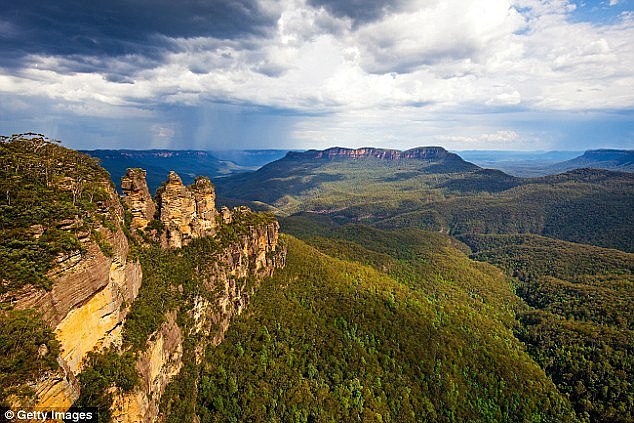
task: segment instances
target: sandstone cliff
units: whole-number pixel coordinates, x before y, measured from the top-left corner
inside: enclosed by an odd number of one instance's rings
[[[144,230],[153,219],[156,211],[156,207],[149,192],[146,180],[146,171],[136,168],[132,169],[128,169],[121,182],[121,187],[124,194],[123,200],[130,212],[132,217],[130,226],[134,233],[137,229]]]
[[[243,312],[262,279],[285,264],[285,249],[278,245],[279,224],[273,220],[259,224],[243,226],[241,232],[226,243],[207,260],[208,266],[200,271],[201,294],[189,296],[183,295],[176,308],[166,313],[165,320],[161,327],[151,334],[143,352],[135,362],[142,382],[131,392],[113,391],[112,420],[123,423],[160,421],[160,404],[167,385],[177,376],[183,365],[184,339],[197,339],[188,357],[198,365],[207,344],[216,345],[222,341],[233,317]],[[240,207],[224,213],[231,215],[230,223],[218,228],[220,237],[226,232],[234,233],[232,225],[241,225],[254,214],[248,208]],[[176,321],[179,314],[182,322],[180,327]]]
[[[107,195],[93,214],[77,217],[73,220],[56,222],[57,229],[77,232],[81,248],[68,253],[58,255],[55,266],[47,273],[52,282],[50,291],[28,284],[16,291],[9,292],[0,296],[0,302],[12,304],[14,309],[35,309],[55,332],[55,337],[60,343],[59,370],[42,376],[35,382],[29,383],[36,394],[30,397],[14,398],[9,402],[26,406],[67,408],[79,397],[79,387],[76,377],[82,370],[88,352],[101,350],[121,341],[121,327],[141,285],[142,271],[139,262],[128,260],[129,244],[121,228],[123,221],[123,211],[117,194],[111,184],[105,181],[101,184]],[[86,231],[86,220],[99,221],[100,216],[104,219],[111,219],[109,224],[94,224]]]
[[[455,160],[460,159],[457,155],[449,152],[441,147],[432,146],[430,147],[419,147],[403,151],[391,149],[386,149],[369,147],[354,149],[338,147],[329,148],[325,150],[311,150],[304,152],[289,152],[286,157],[290,158],[315,159],[352,158],[374,158],[388,160],[411,159],[417,159],[435,161],[450,159]]]
[[[166,317],[166,321],[161,325],[160,329],[153,333],[147,343],[147,348],[137,359],[136,366],[141,378],[141,383],[132,392],[126,393],[112,388],[113,398],[111,409],[113,422],[150,422],[155,420],[159,413],[160,400],[168,383],[179,373],[182,367],[183,343],[183,334],[176,322],[176,312],[170,312]]]
[[[90,157],[55,145],[43,139],[12,139],[0,145],[1,172],[8,172],[4,181],[25,180],[20,186],[8,185],[0,206],[22,219],[0,228],[0,259],[13,267],[0,275],[0,320],[9,318],[8,311],[35,310],[39,325],[48,326],[48,335],[59,367],[31,368],[30,378],[19,386],[3,383],[0,393],[12,392],[8,397],[0,398],[0,403],[23,408],[67,409],[74,404],[99,406],[102,412],[119,422],[150,422],[161,420],[163,403],[174,404],[174,397],[166,394],[166,390],[185,368],[195,368],[206,346],[221,342],[233,316],[242,312],[262,279],[284,264],[286,251],[278,243],[279,224],[270,216],[251,212],[248,208],[222,209],[222,216],[216,211],[214,186],[208,178],[200,177],[190,186],[185,186],[173,171],[154,199],[150,196],[143,169],[130,169],[122,180],[123,198],[119,198],[106,172]],[[42,205],[29,196],[31,186],[36,186],[49,202]],[[106,372],[128,370],[127,386]],[[48,346],[36,344],[37,356],[50,355]],[[155,254],[163,255],[158,274],[152,261]],[[148,276],[163,289],[156,296]],[[5,256],[8,252],[22,261],[14,264]],[[137,330],[129,328],[131,322],[137,322]],[[43,252],[41,258],[30,250]],[[152,319],[145,319],[148,309]]]

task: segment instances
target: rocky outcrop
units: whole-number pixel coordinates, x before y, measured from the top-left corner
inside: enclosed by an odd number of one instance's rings
[[[218,213],[215,207],[215,192],[214,187],[209,178],[205,177],[198,177],[190,187],[190,191],[192,192],[196,208],[196,214],[195,223],[193,230],[194,237],[213,236],[217,225],[217,219]]]
[[[143,230],[154,218],[156,207],[149,192],[146,180],[146,171],[138,168],[127,169],[126,173],[122,178],[121,183],[121,187],[124,194],[123,200],[132,215],[131,228],[134,230],[139,229]]]
[[[180,327],[176,324],[176,312],[168,313],[162,326],[150,337],[144,353],[137,359],[136,366],[142,378],[140,386],[130,393],[115,391],[114,400],[111,410],[114,421],[122,423],[157,421],[162,397],[168,384],[179,372],[182,366],[184,337],[192,337],[196,339],[193,352],[193,359],[198,365],[208,344],[218,345],[222,341],[233,317],[242,313],[263,278],[271,275],[275,269],[285,265],[286,250],[278,244],[279,223],[274,220],[269,222],[251,226],[213,256],[209,267],[202,269],[204,290],[208,294],[198,296],[180,307],[177,313],[185,313],[190,326]],[[247,207],[238,207],[224,212],[231,215],[231,224],[238,224],[253,214]]]
[[[130,306],[136,297],[141,286],[142,274],[140,263],[128,261],[128,242],[120,227],[123,221],[123,209],[114,188],[108,184],[105,188],[109,196],[98,212],[113,218],[116,223],[115,230],[102,226],[93,229],[103,244],[109,245],[111,250],[107,256],[88,232],[79,236],[83,251],[77,251],[58,257],[57,264],[48,274],[53,283],[50,290],[40,289],[27,285],[15,292],[9,293],[0,298],[0,302],[11,302],[16,309],[35,308],[48,325],[53,328],[57,339],[60,343],[59,370],[41,377],[32,387],[36,394],[33,398],[22,398],[17,402],[35,407],[46,407],[67,408],[79,397],[79,386],[75,377],[82,371],[87,354],[92,351],[98,351],[121,342],[121,329]],[[59,222],[58,227],[64,230],[76,230],[84,225],[78,217],[75,221]]]
[[[205,236],[214,236],[217,225],[216,217],[218,213],[215,208],[215,193],[211,181],[205,177],[198,177],[190,187],[185,186],[178,175],[173,171],[169,173],[167,182],[163,185],[157,194],[157,198],[161,221],[165,229],[162,240],[163,246],[169,248],[179,248],[189,243],[193,239]]]
[[[187,363],[197,363],[207,345],[221,342],[232,318],[243,311],[262,279],[284,264],[286,251],[278,245],[279,224],[270,216],[256,214],[244,207],[223,210],[222,216],[215,210],[215,189],[209,178],[197,178],[191,186],[184,186],[178,175],[172,172],[154,200],[150,197],[143,169],[130,169],[122,180],[123,201],[132,218],[129,222],[134,238],[129,240],[124,230],[126,219],[124,208],[113,186],[104,179],[98,191],[99,199],[84,210],[84,215],[55,222],[53,228],[59,232],[65,231],[79,239],[76,250],[59,254],[56,264],[46,275],[51,281],[50,290],[28,284],[0,295],[0,303],[7,303],[18,309],[34,308],[52,329],[60,346],[57,369],[39,373],[36,381],[28,382],[33,394],[7,399],[17,408],[69,409],[80,396],[79,374],[93,362],[88,353],[106,351],[109,358],[121,353],[134,360],[140,381],[131,391],[125,392],[114,386],[101,392],[112,397],[111,414],[115,422],[155,422],[160,415],[161,402],[168,385]],[[140,262],[131,259],[129,241],[133,242],[143,258],[146,247],[153,252],[156,246],[148,247],[152,240],[157,241],[162,226],[153,221],[157,209],[164,229],[160,242],[166,248],[180,248],[197,238],[215,236],[205,260],[193,271],[200,297],[187,293],[181,285],[169,287],[178,293],[186,292],[167,307],[161,325],[148,337],[144,348],[123,341],[123,329],[133,303],[138,300],[143,277]],[[34,239],[42,237],[50,227],[48,222],[26,227],[25,232]],[[192,360],[183,363],[185,351]],[[93,371],[104,371],[96,364]],[[49,350],[43,345],[42,356]]]
[[[186,301],[167,314],[161,327],[150,336],[145,349],[136,359],[136,366],[142,381],[132,392],[123,392],[113,388],[113,403],[111,409],[114,422],[156,422],[162,397],[168,384],[179,372],[182,366],[183,342],[186,337],[195,337],[196,341],[191,355],[198,365],[206,348],[209,343],[216,345],[222,341],[233,317],[241,313],[247,305],[262,279],[285,264],[285,250],[278,245],[279,223],[273,219],[258,219],[256,214],[244,206],[230,210],[224,206],[219,214],[215,208],[215,194],[213,186],[208,178],[197,178],[191,186],[184,186],[176,173],[170,172],[167,181],[157,193],[157,206],[165,231],[161,239],[163,246],[169,248],[179,248],[200,237],[231,233],[230,242],[218,241],[224,246],[214,252],[204,269],[199,269],[205,294]],[[176,323],[179,313],[185,313],[188,317],[182,321],[191,322],[182,328]]]
[[[224,224],[231,224],[233,219],[231,210],[227,207],[223,206],[220,211],[220,213],[222,220]]]

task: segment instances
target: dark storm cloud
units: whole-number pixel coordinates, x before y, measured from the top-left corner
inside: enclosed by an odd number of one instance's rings
[[[407,5],[408,1],[404,0],[309,0],[307,3],[316,8],[322,7],[330,13],[336,16],[350,18],[356,26],[358,25],[378,20],[386,14],[392,12],[398,11]]]
[[[22,0],[0,2],[0,52],[4,59],[0,66],[12,68],[24,66],[22,60],[26,55],[35,54],[66,56],[75,71],[88,71],[102,65],[81,59],[81,57],[96,57],[141,56],[146,58],[136,66],[146,67],[156,65],[165,50],[174,47],[167,38],[213,37],[224,39],[232,39],[255,34],[263,34],[276,20],[277,16],[267,16],[252,0],[210,1],[190,0],[118,0],[104,1],[82,0],[52,1],[48,0]]]

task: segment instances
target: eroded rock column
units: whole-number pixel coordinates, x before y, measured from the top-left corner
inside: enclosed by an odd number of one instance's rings
[[[132,215],[131,230],[141,229],[142,230],[146,228],[149,222],[153,220],[156,210],[156,206],[149,192],[146,180],[146,171],[138,168],[132,168],[127,170],[126,174],[122,177],[121,184],[122,190],[124,194],[123,200]]]

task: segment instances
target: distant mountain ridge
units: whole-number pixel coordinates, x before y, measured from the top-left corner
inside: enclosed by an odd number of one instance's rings
[[[362,195],[356,188],[372,183],[381,185],[387,182],[401,186],[416,178],[427,178],[437,175],[444,180],[453,175],[477,171],[482,169],[439,146],[414,148],[406,151],[368,147],[355,149],[336,147],[320,150],[310,150],[302,152],[289,152],[283,158],[267,164],[256,171],[222,177],[215,180],[220,198],[233,200],[238,199],[255,202],[254,207],[264,204],[289,211],[295,211],[294,206],[305,200],[309,201],[334,189],[342,202],[346,202],[346,192],[353,196]],[[376,190],[368,193],[374,196],[380,194]]]
[[[369,147],[365,147],[354,149],[339,147],[333,147],[323,150],[310,150],[302,152],[291,152],[287,153],[286,158],[291,159],[320,159],[325,158],[329,159],[338,158],[372,158],[392,160],[405,159],[416,159],[435,160],[454,159],[463,160],[457,154],[449,152],[442,147],[435,146],[429,147],[418,147],[404,151],[393,149],[388,149]]]
[[[363,147],[355,149],[342,147],[333,147],[323,150],[311,150],[300,152],[290,151],[279,163],[294,161],[312,162],[311,164],[318,165],[323,160],[382,160],[386,166],[391,166],[390,162],[403,162],[408,161],[422,164],[421,169],[425,168],[427,173],[452,173],[479,170],[479,166],[465,160],[457,154],[450,152],[439,146],[421,146],[406,150],[388,149],[372,147]]]
[[[601,169],[630,172],[634,172],[634,150],[604,149],[598,149],[596,150],[588,150],[578,157],[552,165],[550,169],[555,173],[563,172],[569,170],[581,168],[586,168]]]
[[[492,151],[485,150],[457,151],[460,156],[482,167],[498,169],[516,177],[536,177],[562,173],[570,170],[583,168],[600,169],[625,172],[634,172],[634,150],[616,149],[596,149],[583,152],[560,151],[536,152]]]
[[[230,161],[240,166],[249,167],[254,170],[266,164],[284,157],[288,153],[289,149],[253,149],[241,150],[235,149],[233,150],[210,150],[211,153],[220,160],[225,160]]]

